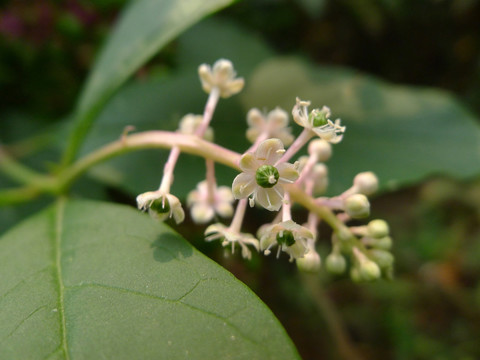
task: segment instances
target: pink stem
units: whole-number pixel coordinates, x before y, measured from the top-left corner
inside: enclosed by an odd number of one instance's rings
[[[245,199],[240,199],[237,205],[237,206],[234,217],[230,226],[230,230],[236,232],[240,232],[241,227],[245,213],[247,202],[247,198],[243,198]]]
[[[173,175],[174,169],[180,153],[180,149],[178,146],[174,146],[171,150],[167,161],[164,167],[164,172],[162,180],[159,189],[160,192],[166,193],[170,193],[170,187],[173,181]]]
[[[220,93],[218,87],[214,87],[211,91],[208,98],[204,111],[202,123],[198,127],[194,133],[202,139],[209,125],[218,102]]]
[[[211,205],[215,203],[215,190],[216,186],[215,169],[215,165],[214,161],[210,159],[206,159],[206,170],[207,192],[207,197],[208,201]]]
[[[286,162],[292,158],[311,138],[315,135],[315,133],[309,129],[304,128],[304,129],[300,135],[298,136],[294,142],[283,155],[276,163],[275,165],[278,165],[280,163]]]

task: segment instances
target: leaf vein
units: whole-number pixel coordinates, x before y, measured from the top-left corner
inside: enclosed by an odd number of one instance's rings
[[[0,301],[1,301],[12,292],[16,290],[15,289],[21,286],[26,282],[37,275],[51,268],[51,265],[49,265],[29,275],[28,276],[21,280],[15,285],[9,289],[3,294],[0,297]]]
[[[70,359],[69,358],[66,333],[66,324],[64,302],[64,288],[61,263],[61,244],[63,229],[63,224],[66,200],[62,197],[57,203],[55,218],[55,230],[53,238],[53,242],[55,264],[56,272],[55,272],[58,288],[58,305],[60,321],[60,329],[62,349],[66,360]]]
[[[47,307],[47,305],[43,305],[41,306],[40,306],[34,310],[18,323],[10,333],[1,341],[2,343],[12,336],[20,327],[23,324],[31,317],[36,313],[42,309]]]
[[[200,279],[192,288],[188,293],[178,299],[170,299],[151,294],[147,294],[142,292],[98,283],[84,283],[77,285],[68,286],[64,287],[70,289],[74,288],[91,287],[99,287],[104,289],[117,291],[134,295],[141,296],[158,300],[161,300],[166,302],[177,303],[194,310],[202,313],[206,315],[211,316],[223,321],[233,329],[246,340],[258,346],[261,346],[258,342],[242,332],[239,328],[228,320],[228,318],[223,317],[220,315],[192,305],[181,301],[187,294],[191,292],[202,282],[206,280],[218,280],[213,278],[211,279]]]

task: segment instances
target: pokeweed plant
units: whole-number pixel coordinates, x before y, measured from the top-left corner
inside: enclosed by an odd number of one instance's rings
[[[85,302],[92,306],[87,312],[90,320],[83,324],[75,294],[83,289],[98,289],[183,304],[219,320],[256,345],[244,356],[267,358],[296,358],[295,350],[276,325],[269,332],[256,325],[257,330],[268,338],[276,336],[277,345],[265,346],[261,335],[252,340],[246,335],[255,322],[269,315],[252,313],[238,317],[241,325],[227,322],[232,317],[245,311],[243,294],[228,306],[237,310],[227,315],[219,315],[215,307],[221,297],[238,287],[237,283],[229,283],[219,292],[197,294],[203,283],[219,279],[203,269],[194,282],[171,298],[162,291],[150,294],[151,279],[140,288],[129,280],[124,283],[107,270],[101,270],[103,277],[95,273],[101,265],[113,266],[101,256],[111,256],[112,240],[103,240],[104,232],[120,235],[117,221],[129,216],[120,211],[119,220],[114,220],[105,231],[103,220],[72,219],[79,206],[95,213],[94,208],[106,206],[71,202],[63,196],[78,177],[98,163],[127,152],[149,148],[170,148],[159,187],[140,194],[136,198],[138,209],[149,212],[155,223],[172,218],[178,225],[185,220],[185,212],[181,202],[171,191],[177,161],[182,151],[205,159],[205,176],[186,198],[193,222],[207,224],[219,217],[232,219],[229,224],[216,223],[206,226],[205,241],[218,241],[233,252],[239,247],[243,258],[250,259],[254,250],[269,256],[273,251],[279,259],[284,252],[301,272],[318,273],[321,269],[321,258],[316,248],[317,232],[321,221],[332,227],[331,252],[325,260],[325,268],[329,273],[340,274],[348,272],[353,281],[371,281],[383,277],[391,279],[394,259],[390,251],[392,244],[387,223],[379,218],[362,225],[350,226],[350,220],[367,218],[371,212],[368,197],[378,189],[377,177],[371,172],[363,172],[356,175],[350,188],[333,198],[324,196],[329,180],[326,162],[332,155],[332,143],[339,147],[346,131],[339,119],[332,121],[329,107],[309,109],[310,102],[296,99],[291,112],[294,122],[303,128],[298,137],[292,136],[288,112],[278,107],[267,113],[254,108],[247,113],[248,129],[245,136],[253,143],[242,155],[213,143],[214,112],[219,100],[239,93],[245,84],[243,78],[238,78],[230,60],[220,59],[211,67],[203,63],[198,70],[203,90],[209,95],[202,115],[187,114],[180,120],[177,132],[159,131],[131,132],[131,128],[126,128],[120,139],[104,146],[62,169],[54,178],[36,174],[18,164],[2,153],[3,166],[29,179],[36,191],[24,194],[27,198],[43,191],[61,195],[55,208],[46,212],[44,218],[8,233],[2,243],[4,265],[16,274],[18,266],[8,267],[16,257],[11,246],[28,228],[52,226],[53,237],[40,233],[40,242],[48,242],[46,261],[34,271],[12,276],[3,288],[3,295],[16,310],[2,316],[15,319],[0,347],[14,358],[25,350],[12,340],[21,328],[40,312],[59,314],[58,340],[45,351],[47,357],[59,356],[66,358],[93,354],[96,348],[91,338],[92,320],[98,326],[112,323],[112,319],[97,320],[99,308],[92,298],[104,295],[90,294],[80,302],[85,307]],[[21,313],[19,304],[12,294],[52,266],[53,270],[52,306],[37,301],[27,313]],[[156,240],[142,216],[138,226],[130,227],[122,223],[124,230],[135,243],[141,238],[160,251],[181,262],[185,255],[175,255],[183,245],[182,239]],[[248,206],[258,206],[274,214],[270,223],[262,225],[255,235],[242,232],[244,216]],[[116,357],[128,358],[138,342],[138,338],[108,337],[107,352]],[[215,175],[216,163],[231,167],[239,171],[230,186],[218,186]],[[93,235],[95,246],[108,246],[106,253],[86,256],[82,265],[76,265],[79,249],[90,249],[92,233],[98,230],[102,236]],[[210,358],[202,353],[214,340],[181,345],[181,351],[203,358]],[[309,210],[308,221],[304,224],[297,223],[292,216],[292,207],[295,203]],[[190,273],[184,277],[182,265],[178,265],[170,291],[177,291],[177,282],[189,281]],[[223,346],[218,346],[217,358],[228,358],[234,350],[229,347],[226,355]],[[167,349],[177,340],[167,329]],[[308,156],[295,157],[303,147],[308,147]],[[153,357],[165,351],[165,345],[152,351]],[[76,328],[82,328],[89,336],[74,335]],[[192,296],[203,305],[184,302]],[[146,328],[154,332],[158,323],[149,323]],[[108,309],[120,300],[113,298],[107,304]],[[188,325],[175,320],[175,326],[181,329]],[[30,235],[22,239],[28,243],[36,238]],[[133,249],[123,250],[124,255],[131,256]],[[138,326],[145,326],[139,315]],[[231,334],[229,339],[237,339],[238,334]],[[195,321],[186,315],[186,322]],[[196,326],[206,326],[201,320]],[[88,223],[79,226],[75,221]],[[72,223],[77,235],[73,236]],[[206,301],[210,310],[204,309]],[[220,331],[210,324],[215,332]],[[20,336],[20,341],[29,341]]]
[[[324,261],[326,270],[335,274],[348,272],[354,281],[368,281],[392,276],[393,262],[388,226],[383,220],[373,220],[364,225],[350,226],[350,219],[366,219],[371,211],[368,199],[378,188],[377,176],[370,172],[359,173],[353,180],[353,185],[337,196],[324,197],[329,182],[326,161],[332,156],[332,145],[342,142],[346,129],[338,119],[332,122],[330,109],[325,106],[311,110],[309,101],[292,99],[292,119],[303,129],[298,137],[292,136],[288,112],[277,107],[267,113],[254,108],[246,116],[248,127],[246,137],[253,144],[241,154],[215,144],[213,138],[214,113],[219,99],[234,96],[244,88],[244,79],[237,77],[231,61],[221,59],[211,66],[204,64],[198,68],[202,88],[209,95],[202,115],[187,114],[180,120],[178,132],[150,131],[134,133],[127,127],[119,139],[75,161],[75,156],[98,111],[115,90],[155,49],[126,52],[128,27],[152,12],[153,1],[133,2],[111,43],[122,43],[100,60],[76,111],[77,116],[62,163],[51,175],[44,175],[19,164],[0,146],[0,169],[25,186],[0,191],[0,205],[26,202],[46,193],[57,197],[55,204],[9,231],[0,241],[0,265],[2,277],[0,284],[0,354],[2,358],[58,358],[67,359],[104,357],[120,359],[143,358],[175,358],[289,359],[298,358],[297,351],[276,318],[252,292],[217,265],[210,262],[183,239],[159,222],[172,218],[179,225],[185,218],[184,206],[171,190],[177,160],[182,152],[204,158],[206,174],[186,198],[194,222],[206,225],[205,241],[218,241],[233,252],[238,249],[247,261],[254,251],[288,258],[302,272],[318,273],[323,266],[316,245],[318,225],[323,222],[332,227],[331,252]],[[123,206],[67,198],[70,188],[80,176],[97,164],[128,152],[151,148],[171,149],[158,189],[151,189],[137,196],[138,209],[149,213],[155,222]],[[274,214],[271,222],[260,227],[255,235],[242,232],[243,218],[249,205],[261,207]],[[198,1],[198,7],[183,8],[181,2],[174,3],[180,10],[193,13],[182,17],[190,22],[215,8],[226,5],[228,1]],[[218,186],[215,175],[215,164],[230,166],[239,172],[229,185]],[[309,211],[307,224],[297,224],[292,216],[292,207],[296,203]],[[141,24],[151,40],[151,19]],[[232,218],[231,222],[210,224],[215,217]],[[308,147],[308,157],[296,155],[304,147]],[[117,59],[118,68],[112,67],[112,59]],[[168,41],[160,35],[158,41]]]
[[[292,135],[287,111],[277,107],[266,114],[255,108],[250,110],[247,115],[248,128],[246,135],[253,145],[242,155],[212,143],[213,130],[210,126],[219,98],[227,98],[240,92],[244,85],[244,78],[237,78],[232,62],[221,58],[212,67],[203,63],[198,70],[203,90],[209,94],[203,115],[188,114],[181,119],[178,131],[174,133],[149,132],[124,136],[115,147],[101,150],[103,158],[124,148],[140,147],[149,142],[171,147],[159,188],[137,195],[138,208],[149,213],[154,219],[162,221],[172,217],[178,225],[186,216],[179,199],[170,193],[176,162],[182,150],[205,158],[206,176],[189,195],[187,201],[193,221],[200,224],[210,223],[216,214],[222,217],[234,216],[230,224],[216,223],[205,228],[205,241],[220,240],[222,246],[231,248],[232,254],[238,246],[244,258],[251,259],[251,250],[260,251],[268,256],[275,247],[277,259],[283,251],[288,255],[291,262],[295,261],[300,271],[317,272],[321,270],[321,259],[315,247],[319,222],[324,221],[332,228],[332,250],[325,261],[327,271],[336,274],[345,273],[348,262],[350,277],[355,281],[370,281],[382,277],[391,278],[394,258],[389,251],[392,245],[388,224],[384,220],[376,219],[363,226],[347,226],[351,219],[366,219],[370,214],[370,204],[367,196],[374,194],[378,187],[378,180],[372,172],[362,172],[355,176],[352,186],[341,194],[331,197],[323,197],[328,185],[328,170],[325,163],[332,155],[332,144],[341,143],[346,129],[338,118],[332,122],[330,109],[326,106],[309,110],[310,102],[297,99],[291,112],[294,122],[304,129],[297,138]],[[252,207],[256,205],[276,214],[271,222],[260,227],[255,235],[241,232],[243,219],[248,205]],[[215,162],[230,166],[241,171],[233,180],[231,189],[224,186],[218,187],[215,176]],[[309,210],[308,223],[301,225],[292,220],[291,208],[296,202]],[[292,163],[288,162],[304,147],[308,146],[308,156],[302,156]],[[86,160],[87,166],[100,159],[94,155]],[[234,212],[233,205],[235,199],[239,199]],[[80,170],[76,170],[70,177],[75,177]]]

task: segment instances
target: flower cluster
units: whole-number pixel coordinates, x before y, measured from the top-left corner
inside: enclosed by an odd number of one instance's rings
[[[206,170],[205,180],[199,182],[196,188],[188,194],[186,203],[190,208],[192,221],[204,225],[215,219],[233,217],[229,225],[218,222],[208,226],[205,232],[205,241],[218,240],[233,253],[238,246],[244,258],[251,259],[254,251],[268,255],[274,250],[278,259],[284,252],[291,262],[295,261],[299,271],[318,272],[322,266],[322,261],[316,245],[320,221],[327,222],[332,228],[331,243],[333,248],[324,261],[326,270],[334,275],[349,273],[353,281],[367,281],[392,276],[394,259],[390,251],[392,244],[388,224],[379,218],[361,226],[351,226],[351,219],[364,219],[370,215],[370,203],[368,198],[378,190],[378,178],[371,172],[361,172],[354,177],[352,186],[339,195],[331,197],[325,196],[329,184],[327,163],[332,155],[332,145],[342,142],[346,129],[338,119],[332,122],[330,109],[325,106],[309,111],[310,102],[297,98],[291,112],[294,122],[304,128],[299,136],[295,138],[289,125],[289,116],[286,111],[278,107],[268,112],[262,112],[256,108],[250,109],[246,118],[248,126],[246,137],[253,145],[242,155],[238,155],[236,166],[240,172],[233,180],[231,187],[217,185],[214,160],[218,154],[205,156]],[[203,115],[186,115],[180,122],[178,133],[196,137],[198,141],[213,141],[213,131],[210,125],[218,99],[232,96],[241,91],[245,80],[237,77],[231,61],[220,59],[212,66],[204,64],[199,67],[199,75],[202,87],[209,95]],[[155,219],[162,221],[173,218],[177,224],[184,220],[185,215],[179,199],[170,193],[174,170],[181,148],[173,146],[165,167],[159,190],[147,192],[136,197],[139,209],[146,211]],[[271,212],[278,212],[273,220],[258,229],[256,236],[241,231],[247,205],[261,207]],[[309,210],[307,223],[301,225],[292,219],[292,206],[296,203],[304,206]],[[307,148],[308,156],[296,156],[303,147]],[[235,211],[232,203],[238,200]]]

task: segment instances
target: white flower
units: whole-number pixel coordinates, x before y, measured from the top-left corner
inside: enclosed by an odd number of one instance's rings
[[[247,121],[249,128],[246,133],[247,139],[253,144],[260,135],[266,133],[270,137],[280,139],[286,147],[293,142],[294,138],[291,133],[291,129],[287,128],[288,122],[288,116],[287,112],[277,107],[277,108],[269,112],[266,118],[258,109],[254,108],[249,111],[247,115]]]
[[[260,249],[268,256],[271,252],[271,248],[278,245],[277,257],[278,259],[281,250],[290,255],[290,262],[294,259],[303,258],[308,250],[308,243],[314,239],[313,233],[305,227],[298,224],[291,220],[281,222],[266,227],[262,227],[259,231],[260,243]]]
[[[228,186],[214,187],[212,196],[210,199],[206,180],[198,183],[196,189],[190,192],[187,198],[187,205],[191,207],[191,213],[193,220],[197,223],[206,223],[213,219],[213,218],[216,213],[223,217],[231,217],[233,213],[233,209],[232,204],[234,200],[231,189]]]
[[[321,138],[331,143],[337,143],[342,140],[346,127],[340,125],[340,119],[335,120],[334,124],[329,118],[331,114],[329,108],[325,106],[320,109],[315,109],[308,113],[308,106],[310,106],[310,101],[303,101],[296,97],[296,104],[293,108],[292,113],[294,121],[301,126],[313,131]]]
[[[252,245],[258,252],[259,248],[259,243],[257,239],[253,237],[253,235],[245,233],[241,233],[233,230],[220,223],[211,225],[206,229],[205,234],[205,240],[208,241],[218,240],[222,240],[222,246],[226,247],[231,244],[232,254],[234,253],[235,244],[238,243],[241,248],[243,257],[251,260],[251,252],[247,245]]]
[[[220,90],[220,97],[227,98],[241,91],[244,85],[244,78],[235,78],[236,73],[230,60],[220,59],[215,62],[212,69],[209,65],[205,64],[200,65],[198,71],[204,92],[210,93],[215,86]]]
[[[189,135],[194,135],[197,129],[203,121],[203,115],[186,114],[180,121],[179,125],[178,132]],[[210,127],[208,127],[205,132],[203,138],[208,141],[213,141],[213,129]]]
[[[268,210],[272,211],[276,211],[280,209],[284,195],[283,184],[293,183],[299,176],[296,166],[289,163],[283,163],[273,166],[280,158],[285,151],[283,145],[279,139],[269,139],[262,142],[254,153],[246,153],[241,157],[239,165],[243,172],[236,176],[232,185],[233,194],[236,199],[242,199],[254,194],[250,200],[251,207],[256,202]]]
[[[148,211],[151,216],[159,221],[163,221],[172,216],[177,224],[181,223],[184,219],[185,215],[178,198],[170,194],[165,194],[158,191],[151,191],[138,195],[136,199],[138,208],[143,211]]]

